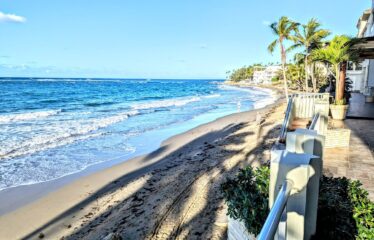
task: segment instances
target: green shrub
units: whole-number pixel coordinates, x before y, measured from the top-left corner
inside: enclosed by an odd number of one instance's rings
[[[313,239],[340,239],[344,240],[349,239],[355,239],[355,235],[357,235],[357,231],[353,217],[353,207],[349,199],[348,192],[349,180],[346,178],[332,178],[323,176],[320,185],[317,219],[317,232]]]
[[[271,79],[272,84],[275,84],[279,82],[280,80],[278,76],[274,77]]]
[[[355,220],[358,232],[357,239],[374,239],[374,202],[370,201],[368,197],[368,192],[360,186],[363,185],[358,181],[350,181],[349,188],[349,198],[352,203],[353,207],[353,217]]]
[[[358,181],[352,181],[346,178],[333,178],[323,176],[320,187],[317,226],[317,232],[314,239],[374,239],[374,203],[368,199],[368,192],[362,188],[362,184]]]
[[[269,211],[268,209],[269,187],[269,180],[270,172],[269,167],[264,166],[258,168],[254,171],[252,167],[241,169],[235,179],[229,179],[220,186],[228,207],[228,214],[231,218],[241,220],[245,225],[248,231],[253,234],[258,235],[265,221]]]
[[[356,239],[360,240],[367,239],[374,240],[374,203],[369,200],[367,191],[362,188],[362,184],[358,181],[350,180],[346,178],[335,178],[323,176],[320,185],[317,221],[317,231],[313,239]],[[231,218],[239,220],[243,222],[249,232],[258,235],[264,223],[269,212],[268,207],[269,176],[270,172],[269,167],[264,166],[254,170],[250,167],[240,170],[237,176],[233,179],[229,179],[220,186],[228,207],[228,214]]]

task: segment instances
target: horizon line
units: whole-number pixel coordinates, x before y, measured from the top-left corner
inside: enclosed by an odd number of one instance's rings
[[[132,78],[106,77],[0,77],[0,79],[83,79],[106,80],[227,80],[224,78]]]

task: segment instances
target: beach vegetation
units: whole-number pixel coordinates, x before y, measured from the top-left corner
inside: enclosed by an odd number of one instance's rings
[[[374,239],[374,202],[369,199],[368,192],[364,189],[359,181],[345,178],[338,178],[323,176],[320,182],[317,221],[317,230],[313,239]],[[226,182],[221,185],[221,189],[228,208],[228,215],[232,218],[241,221],[250,233],[257,235],[259,234],[269,212],[269,193],[270,170],[268,166],[263,166],[256,169],[249,167],[240,170],[234,179],[229,178]]]
[[[272,53],[274,52],[277,46],[278,46],[280,51],[281,61],[283,76],[284,91],[285,91],[286,98],[288,98],[288,86],[286,72],[287,56],[287,52],[291,49],[286,49],[285,43],[288,39],[294,41],[295,39],[295,32],[296,32],[299,25],[300,24],[290,20],[288,17],[284,16],[280,18],[278,22],[275,22],[269,25],[273,33],[276,37],[276,39],[268,46],[268,50],[271,54]]]
[[[355,180],[350,180],[344,177],[342,178],[336,178],[323,176],[320,186],[317,219],[317,232],[313,239],[374,239],[374,203],[368,197],[368,192],[364,189],[359,181]]]
[[[237,175],[234,179],[229,179],[221,185],[221,190],[225,199],[228,209],[228,215],[233,219],[242,221],[249,232],[258,236],[269,212],[268,208],[269,186],[270,168],[265,166],[254,169],[251,167],[247,167],[243,169],[240,169]]]
[[[270,24],[270,29],[276,37],[267,48],[270,53],[274,53],[276,49],[279,49],[282,68],[278,75],[271,80],[273,85],[283,83],[283,87],[286,95],[288,96],[288,89],[308,92],[311,90],[314,92],[320,92],[325,90],[327,86],[332,84],[330,76],[334,76],[336,85],[329,88],[335,90],[335,99],[340,100],[345,97],[345,80],[347,64],[352,61],[356,62],[356,54],[351,48],[353,39],[345,35],[335,35],[329,40],[326,39],[331,35],[331,31],[324,28],[321,22],[314,18],[310,19],[307,23],[303,24],[298,23],[283,15],[277,22]],[[266,67],[268,65],[255,64],[237,69],[229,73],[228,80],[232,82],[238,82],[246,80],[252,80],[255,66],[262,66]],[[287,56],[293,53],[293,61],[287,61]]]
[[[244,66],[238,69],[236,69],[232,71],[227,72],[228,75],[229,73],[228,80],[229,82],[238,83],[236,82],[244,81],[252,79],[255,67],[263,66],[263,65],[258,63],[256,64],[251,65],[247,66]]]
[[[302,90],[303,88],[303,84],[302,86],[303,81],[300,80],[303,79],[304,79],[305,73],[305,69],[303,64],[299,64],[295,63],[296,64],[288,64],[287,66],[286,73],[287,79],[289,79],[290,84],[290,88],[295,89]]]
[[[354,53],[351,51],[350,46],[351,38],[345,35],[336,35],[331,41],[327,43],[323,46],[313,50],[311,54],[314,61],[318,61],[322,62],[326,64],[328,70],[334,75],[336,84],[335,89],[335,101],[340,101],[344,98],[344,94],[346,78],[346,74],[347,64],[349,60],[354,60],[355,58]]]
[[[313,49],[320,47],[323,43],[325,38],[330,35],[330,31],[326,29],[321,28],[321,23],[316,19],[312,18],[305,24],[300,25],[300,27],[295,30],[295,36],[293,37],[294,43],[290,48],[290,50],[296,49],[298,48],[302,48],[302,52],[296,54],[295,57],[303,60],[304,64],[303,65],[304,69],[305,87],[305,91],[308,92],[309,90],[309,79],[311,78],[312,85],[313,89],[313,92],[317,92],[317,83],[315,75],[315,62],[313,62],[310,55]]]

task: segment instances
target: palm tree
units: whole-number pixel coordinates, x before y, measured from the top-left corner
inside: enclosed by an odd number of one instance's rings
[[[307,24],[302,25],[301,31],[297,29],[294,37],[295,43],[290,49],[298,48],[299,47],[303,47],[304,49],[303,53],[305,57],[304,56],[305,78],[305,84],[306,84],[305,88],[308,93],[308,87],[309,75],[310,71],[312,76],[313,91],[316,92],[317,88],[317,84],[313,75],[313,73],[310,69],[309,61],[309,57],[311,50],[321,46],[323,39],[325,39],[331,32],[325,29],[321,29],[321,24],[316,19],[312,18],[308,22]]]
[[[347,62],[353,57],[354,53],[350,49],[349,45],[351,40],[348,36],[342,35],[338,35],[331,40],[326,47],[316,49],[312,51],[312,56],[314,60],[328,62],[333,66],[335,74],[336,84],[335,102],[342,102],[344,97],[344,93]]]
[[[284,87],[285,91],[286,99],[288,99],[288,89],[286,73],[286,53],[287,51],[284,44],[286,40],[292,40],[294,31],[296,30],[299,24],[290,20],[288,17],[284,16],[280,18],[278,22],[273,22],[270,26],[273,32],[277,37],[268,47],[269,53],[273,53],[277,45],[279,45],[281,55],[281,59],[283,75]]]

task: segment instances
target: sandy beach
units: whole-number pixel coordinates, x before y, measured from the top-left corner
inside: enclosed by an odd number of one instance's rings
[[[20,239],[24,238],[39,239],[162,239],[170,237],[174,238],[205,239],[209,238],[218,239],[224,238],[226,233],[225,216],[225,208],[219,189],[220,184],[228,177],[235,175],[238,168],[249,164],[253,165],[264,164],[269,160],[269,151],[277,136],[282,121],[285,105],[281,99],[277,102],[262,109],[229,115],[198,127],[164,141],[158,150],[146,155],[138,157],[99,172],[83,177],[32,203],[0,217],[0,239]]]

